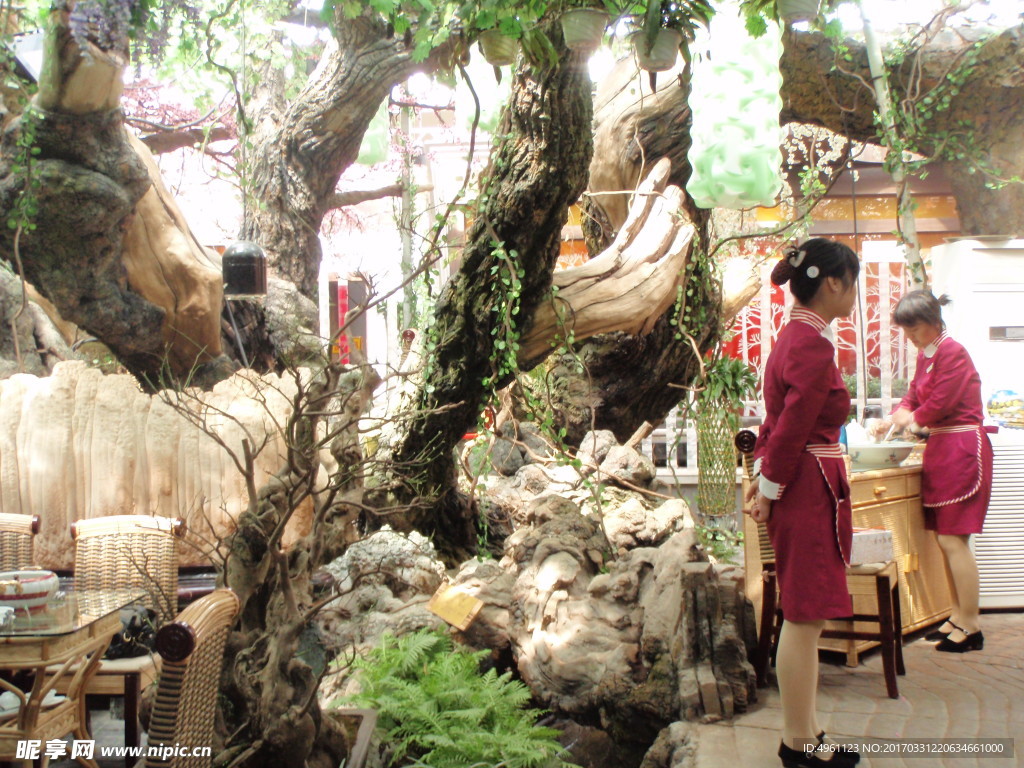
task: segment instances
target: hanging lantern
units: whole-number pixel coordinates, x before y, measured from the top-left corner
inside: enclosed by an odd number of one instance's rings
[[[693,171],[686,188],[699,207],[743,209],[759,205],[772,207],[782,184],[781,167],[783,134],[778,120],[782,105],[780,94],[781,80],[778,63],[782,50],[779,30],[772,26],[762,38],[749,38],[736,7],[724,6],[716,13],[711,22],[708,53],[694,63],[690,104],[693,117],[689,158]]]
[[[266,258],[263,250],[258,244],[248,241],[238,241],[227,247],[222,256],[222,273],[224,284],[224,296],[229,299],[243,299],[265,296],[267,292],[267,277]]]

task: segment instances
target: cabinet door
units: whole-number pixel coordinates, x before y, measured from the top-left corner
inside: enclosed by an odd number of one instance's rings
[[[861,507],[853,510],[854,526],[884,528],[892,532],[894,553],[898,570],[903,630],[908,633],[947,615],[951,608],[951,598],[943,557],[933,533],[924,529],[924,518],[919,496],[906,499]]]

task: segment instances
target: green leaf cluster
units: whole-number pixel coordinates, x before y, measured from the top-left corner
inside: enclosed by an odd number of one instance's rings
[[[720,355],[706,366],[702,389],[697,396],[699,406],[723,407],[732,412],[743,406],[743,400],[755,395],[758,380],[755,371],[743,360]]]
[[[326,0],[323,13],[332,18],[334,6],[340,6],[345,18],[354,18],[368,10],[381,16],[399,36],[408,36],[413,46],[413,60],[424,61],[432,51],[454,38],[463,38],[467,45],[484,30],[497,29],[504,35],[525,41],[548,8],[555,4],[544,0],[450,0],[446,2],[433,2],[423,0]]]
[[[740,550],[744,537],[743,531],[732,530],[728,525],[723,525],[716,520],[708,524],[696,524],[695,529],[703,548],[719,562],[739,564]]]
[[[423,630],[397,638],[386,635],[381,644],[356,664],[363,690],[354,702],[378,710],[378,733],[391,751],[390,766],[415,765],[433,768],[466,768],[470,766],[501,766],[505,768],[575,768],[558,757],[563,748],[557,741],[558,730],[534,725],[541,711],[528,708],[530,690],[508,672],[499,675],[493,668],[481,673],[481,663],[490,651],[471,652],[455,645],[446,632]]]

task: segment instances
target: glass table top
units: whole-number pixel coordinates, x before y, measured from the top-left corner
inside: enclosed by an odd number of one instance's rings
[[[58,591],[44,607],[31,611],[21,608],[14,611],[13,620],[0,621],[0,641],[11,639],[67,635],[87,627],[91,624],[130,605],[145,596],[145,590],[138,588],[121,588],[74,591],[65,593]]]

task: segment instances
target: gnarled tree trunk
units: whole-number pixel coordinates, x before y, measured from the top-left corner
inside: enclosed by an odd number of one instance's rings
[[[446,284],[427,333],[429,362],[416,413],[411,416],[407,435],[394,455],[396,472],[403,478],[408,496],[439,499],[442,513],[416,512],[408,523],[437,537],[434,541],[451,552],[469,548],[477,541],[471,522],[459,512],[461,507],[454,490],[454,463],[451,449],[476,420],[486,391],[485,378],[503,379],[497,359],[515,351],[502,352],[495,344],[513,341],[501,327],[503,302],[518,302],[514,336],[521,334],[522,318],[530,317],[548,291],[559,248],[560,234],[569,206],[578,199],[585,185],[592,149],[590,128],[592,103],[585,57],[561,48],[557,64],[543,68],[522,63],[515,73],[510,102],[497,131],[491,166],[469,230],[459,272]],[[522,285],[516,297],[500,278],[500,270],[513,264]]]
[[[140,380],[158,381],[164,371],[182,377],[219,360],[220,265],[198,245],[166,190],[153,186],[159,175],[139,154],[141,145],[128,137],[119,106],[123,73],[127,58],[126,40],[108,50],[89,40],[84,52],[68,28],[69,7],[52,11],[46,42],[44,67],[34,105],[5,135],[0,182],[0,210],[23,221],[19,247],[25,277],[64,317],[101,339]],[[16,142],[27,134],[39,153],[28,158]],[[17,214],[18,205],[27,198],[36,201],[36,213]],[[7,254],[13,253],[13,233],[5,228],[0,236]],[[31,180],[27,186],[22,168],[28,165]]]

